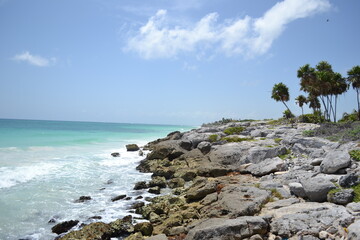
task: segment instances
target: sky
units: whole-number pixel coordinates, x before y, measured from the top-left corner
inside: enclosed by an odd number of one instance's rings
[[[329,61],[335,71],[346,77],[349,69],[360,64],[360,0],[352,0],[170,0],[0,0],[0,118],[59,120],[163,124],[197,125],[225,118],[240,119],[279,119],[285,109],[284,105],[271,99],[271,91],[274,84],[282,82],[289,87],[290,95],[289,107],[298,116],[302,111],[295,103],[295,98],[301,94],[297,70],[306,63],[314,66],[321,60]],[[339,116],[356,108],[356,93],[351,87],[346,94],[339,97],[338,107]],[[310,113],[311,109],[305,108],[305,113]]]

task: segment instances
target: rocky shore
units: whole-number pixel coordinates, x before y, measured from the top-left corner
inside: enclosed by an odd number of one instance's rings
[[[131,216],[109,223],[95,222],[83,227],[79,230],[60,235],[58,239],[64,240],[77,239],[119,239],[136,240],[146,239],[150,240],[183,239],[190,240],[213,239],[247,239],[251,240],[280,239],[360,239],[360,206],[359,163],[348,152],[360,149],[358,141],[340,143],[317,137],[306,137],[320,125],[302,123],[288,124],[274,124],[269,121],[255,121],[251,122],[234,122],[226,124],[210,125],[183,133],[173,132],[166,137],[147,144],[144,149],[152,150],[138,166],[139,171],[153,173],[151,182],[138,182],[133,189],[145,191],[160,195],[144,202],[140,197],[132,206],[132,210],[143,216],[143,221],[136,222]]]

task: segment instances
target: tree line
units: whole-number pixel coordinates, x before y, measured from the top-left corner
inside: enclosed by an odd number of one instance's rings
[[[297,76],[300,80],[300,90],[308,94],[307,96],[301,95],[295,98],[296,102],[302,110],[302,116],[304,115],[303,110],[304,104],[309,104],[309,107],[313,109],[313,115],[318,114],[326,121],[337,121],[336,117],[338,97],[348,91],[350,84],[357,93],[357,119],[360,120],[360,66],[358,65],[350,69],[347,73],[347,77],[343,77],[340,73],[333,71],[331,64],[325,61],[320,61],[315,67],[311,67],[310,64],[306,64],[298,69]],[[285,117],[289,118],[294,116],[286,103],[290,99],[289,90],[287,86],[281,82],[274,85],[271,97],[276,101],[281,101],[285,106],[287,110],[284,113]]]

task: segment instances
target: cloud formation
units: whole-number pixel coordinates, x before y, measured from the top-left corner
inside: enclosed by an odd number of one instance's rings
[[[56,62],[56,58],[52,58],[48,59],[40,56],[30,54],[27,50],[26,52],[25,52],[21,54],[15,55],[12,59],[16,61],[21,61],[29,63],[31,65],[37,66],[40,67],[45,67],[50,66],[50,65],[55,63]]]
[[[264,54],[269,50],[273,43],[282,33],[288,24],[296,19],[305,18],[321,12],[329,10],[331,6],[328,0],[285,0],[276,4],[270,9],[260,18],[253,18],[246,16],[241,19],[227,19],[222,23],[218,23],[218,13],[210,13],[191,26],[171,26],[167,18],[167,11],[162,9],[149,19],[146,24],[140,27],[136,33],[129,37],[125,50],[135,52],[145,59],[160,58],[173,58],[184,53],[194,53],[201,55],[210,50],[212,54],[221,53],[227,56],[240,55],[247,57],[252,57]]]

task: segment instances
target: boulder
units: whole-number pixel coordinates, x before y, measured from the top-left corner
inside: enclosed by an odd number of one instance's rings
[[[268,134],[265,132],[259,129],[254,129],[256,130],[251,131],[250,136],[253,137],[266,137]]]
[[[196,201],[200,200],[210,193],[216,192],[217,186],[217,182],[213,180],[208,180],[205,178],[198,178],[194,183],[188,190],[186,194],[186,197],[188,201]]]
[[[181,141],[180,143],[180,147],[188,151],[190,151],[192,149],[192,145],[191,141]]]
[[[139,181],[141,182],[137,182],[134,187],[133,189],[136,190],[144,189],[148,188],[148,186],[146,182],[147,181]]]
[[[151,223],[147,222],[141,222],[143,223],[138,223],[134,226],[134,230],[137,232],[141,232],[143,236],[151,236],[153,231],[153,227]]]
[[[148,192],[154,194],[160,194],[161,190],[159,186],[154,186],[156,187],[149,188]]]
[[[185,184],[185,180],[182,178],[172,178],[174,179],[170,179],[167,184],[169,188],[173,188],[171,189],[176,188],[183,187]]]
[[[64,240],[83,239],[102,240],[106,239],[107,240],[111,238],[114,234],[114,229],[108,224],[101,222],[96,222],[85,226],[85,227],[79,230],[75,231],[73,231],[60,238],[59,240]]]
[[[275,147],[270,147],[272,148],[266,147],[256,146],[252,148],[251,148],[245,158],[245,162],[248,163],[259,163],[269,158],[274,158],[280,155],[282,155],[287,154],[287,150],[285,147],[281,146]]]
[[[302,184],[306,195],[310,201],[319,202],[323,202],[327,200],[327,195],[329,191],[336,188],[336,186],[331,182],[325,178],[319,177],[315,177],[310,179],[305,179],[301,181]]]
[[[344,176],[341,176],[339,180],[339,185],[344,188],[349,188],[356,185],[360,182],[359,178],[355,173],[351,173]]]
[[[72,220],[68,221],[65,221],[55,225],[55,226],[52,227],[52,232],[58,234],[60,234],[68,231],[79,223],[79,221],[77,220]]]
[[[355,195],[353,189],[344,189],[342,190],[328,193],[327,198],[328,201],[336,204],[345,205],[353,201]]]
[[[78,197],[80,198],[74,201],[76,203],[82,203],[88,201],[92,199],[90,196],[80,196],[82,197]]]
[[[140,150],[140,149],[137,144],[130,144],[126,145],[127,152],[128,151],[136,151]]]
[[[306,232],[313,233],[310,235],[318,235],[321,231],[325,231],[332,227],[336,229],[342,229],[352,223],[354,218],[346,209],[345,207],[329,203],[303,202],[305,203],[296,203],[292,205],[278,209],[266,213],[267,215],[271,214],[273,216],[271,224],[271,232],[283,238],[290,238],[295,236],[298,234]]]
[[[272,173],[285,170],[286,165],[284,161],[278,157],[270,159],[267,159],[257,164],[253,164],[248,167],[247,168],[247,169],[252,175],[261,177],[262,176]]]
[[[204,142],[200,142],[197,147],[203,154],[206,154],[210,152],[211,148],[211,144],[209,142],[203,141]]]
[[[330,151],[325,157],[320,166],[320,171],[323,173],[328,174],[335,173],[339,170],[350,166],[351,162],[351,159],[349,154],[345,151]]]
[[[124,193],[123,195],[119,195],[112,198],[111,199],[112,202],[114,202],[125,198],[126,196]]]
[[[263,218],[256,216],[246,216],[234,219],[212,218],[201,222],[193,227],[186,236],[185,240],[201,240],[205,239],[210,240],[216,240],[239,239],[245,239],[257,234],[258,234],[264,237],[268,230],[268,223]]]
[[[130,207],[130,209],[137,209],[142,207],[146,204],[145,203],[141,201],[136,201],[138,202],[134,202]]]
[[[124,234],[128,234],[134,232],[134,228],[132,224],[132,217],[133,216],[129,215],[121,219],[117,219],[117,220],[112,222],[109,224],[112,230],[112,236],[120,236]]]
[[[348,227],[348,240],[356,240],[360,239],[360,220],[357,220]]]
[[[111,152],[111,156],[116,157],[120,157],[120,153],[116,152],[112,153]]]
[[[296,182],[292,182],[290,183],[289,184],[289,188],[291,193],[292,193],[296,196],[303,198],[307,197],[306,196],[305,190],[304,189],[301,183]]]
[[[158,186],[160,188],[166,188],[166,181],[165,177],[158,176],[154,176],[151,181],[150,181],[148,185],[149,187],[153,187]]]

